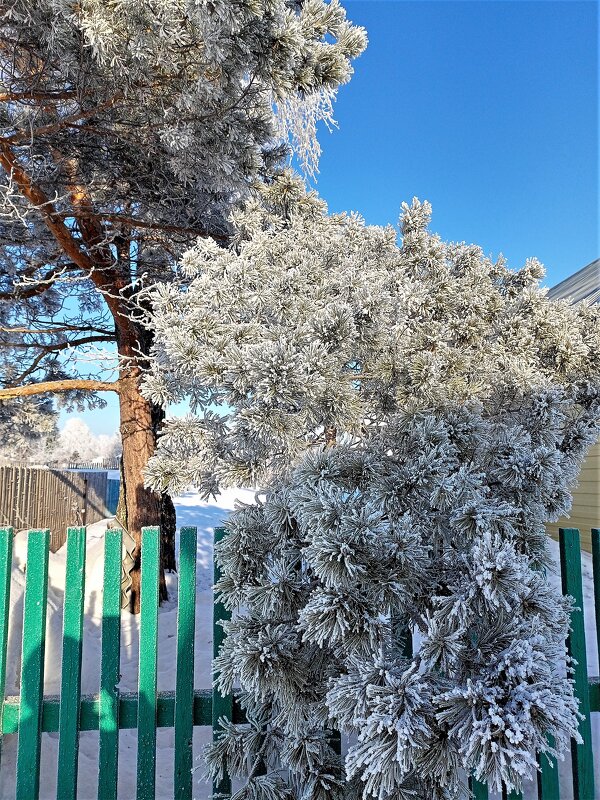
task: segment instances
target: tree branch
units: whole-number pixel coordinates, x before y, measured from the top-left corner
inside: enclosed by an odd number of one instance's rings
[[[75,390],[94,391],[106,391],[119,392],[119,381],[109,382],[96,380],[80,379],[65,379],[67,380],[49,381],[17,387],[0,389],[0,400],[4,400],[47,393],[55,393]]]
[[[67,272],[76,269],[81,269],[75,264],[71,266],[65,265],[60,267],[52,268],[41,277],[30,285],[26,282],[14,284],[14,292],[0,292],[0,301],[20,300],[29,299],[44,293],[59,279]]]
[[[67,340],[53,343],[17,342],[0,342],[1,347],[4,343],[8,348],[25,349],[31,349],[33,348],[43,350],[47,352],[53,352],[71,348],[86,344],[97,342],[115,342],[115,335],[92,335],[74,340]]]
[[[149,222],[120,214],[78,211],[78,216],[82,218],[88,216],[121,224],[134,228],[156,230],[172,233],[179,233],[202,237],[211,238],[217,241],[228,241],[230,237],[223,234],[210,233],[205,230],[166,224]],[[73,216],[64,211],[62,216],[67,217]]]
[[[88,272],[97,287],[101,292],[115,319],[121,317],[122,313],[119,301],[107,294],[108,285],[106,280],[96,274],[96,267],[105,266],[96,262],[85,252],[81,248],[62,218],[62,214],[58,212],[54,204],[45,193],[30,177],[20,164],[11,147],[4,138],[0,138],[0,164],[8,175],[16,183],[24,197],[40,212],[48,229],[64,252],[79,268]]]
[[[4,92],[0,93],[0,102],[21,102],[28,100],[50,102],[59,102],[77,97],[77,92],[68,90],[56,90],[38,91],[32,90],[23,92]]]
[[[57,322],[55,328],[35,328],[13,327],[0,326],[0,332],[9,333],[31,334],[35,335],[52,334],[69,331],[77,331],[81,332],[93,331],[114,339],[114,332],[103,328],[97,328],[92,325],[88,326],[80,326],[64,323]],[[53,324],[50,320],[44,324]]]
[[[92,272],[96,264],[79,246],[69,229],[63,221],[62,216],[56,209],[53,203],[39,186],[35,184],[20,164],[16,156],[4,138],[0,138],[0,164],[8,175],[15,181],[24,197],[41,213],[49,230],[68,257],[80,268]]]
[[[109,100],[87,111],[82,110],[63,119],[58,122],[14,134],[5,138],[5,142],[9,144],[19,144],[40,136],[56,132],[81,120],[85,119],[92,118],[102,111],[114,106],[117,101],[122,96],[116,95]]]

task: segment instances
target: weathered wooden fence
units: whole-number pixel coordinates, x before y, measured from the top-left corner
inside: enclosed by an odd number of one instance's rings
[[[66,528],[74,522],[83,526],[98,521],[114,514],[116,503],[113,510],[107,507],[108,487],[107,472],[79,472],[32,467],[14,466],[0,466],[0,525],[12,526],[16,529],[50,527],[50,549],[54,552],[64,544]]]
[[[23,625],[20,697],[4,697],[10,596],[13,533],[9,528],[0,529],[0,730],[3,735],[17,735],[16,800],[37,800],[39,791],[42,732],[59,732],[57,800],[76,799],[79,731],[99,730],[99,800],[117,800],[119,729],[137,729],[137,800],[155,799],[156,745],[157,728],[174,728],[174,774],[172,798],[190,800],[193,792],[192,733],[194,726],[211,726],[215,735],[220,717],[243,723],[243,713],[232,696],[222,697],[215,689],[194,688],[194,650],[197,529],[181,528],[180,548],[175,692],[157,692],[158,596],[160,541],[159,528],[145,528],[142,537],[142,577],[138,692],[119,693],[120,663],[120,613],[121,531],[108,529],[105,539],[99,694],[81,697],[81,672],[86,544],[84,527],[68,529],[63,628],[61,691],[59,696],[43,696],[46,601],[50,534],[47,529],[29,532]],[[575,597],[577,607],[573,614],[569,650],[577,662],[574,684],[584,718],[579,725],[583,743],[572,743],[573,800],[595,800],[590,713],[600,711],[600,680],[587,674],[579,532],[574,529],[560,529],[560,548],[563,591]],[[542,759],[538,783],[538,800],[560,800],[557,767]],[[600,652],[600,529],[592,532],[597,645]],[[217,653],[225,633],[219,623],[229,615],[221,603],[213,602],[213,656]],[[231,781],[227,775],[213,785],[213,794],[231,796]],[[472,790],[476,799],[488,798],[487,787],[473,781]],[[215,529],[215,542],[225,535],[224,529]],[[220,578],[215,566],[214,579]],[[512,792],[511,800],[521,797]]]

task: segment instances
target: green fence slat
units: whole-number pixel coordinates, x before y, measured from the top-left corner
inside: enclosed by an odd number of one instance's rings
[[[13,528],[0,528],[0,764],[2,751],[2,724],[3,718],[8,638],[8,628],[10,601],[13,535]]]
[[[218,674],[213,670],[213,689],[212,716],[213,738],[217,738],[220,718],[231,720],[233,713],[233,699],[231,695],[222,696],[214,684]],[[213,602],[213,657],[217,656],[221,645],[225,638],[225,632],[219,622],[231,619],[231,614],[221,602]],[[231,781],[229,775],[225,774],[220,781],[213,781],[213,794],[231,795]],[[214,528],[214,541],[215,545],[226,536],[226,528]],[[221,571],[217,564],[213,558],[214,584],[220,579]]]
[[[137,738],[137,800],[152,800],[155,796],[157,704],[157,645],[159,590],[160,534],[158,527],[142,528],[141,571],[141,592],[139,674],[138,686],[139,698]]]
[[[39,784],[41,741],[41,718],[43,698],[43,687],[48,571],[48,559],[50,530],[29,530],[27,546],[27,567],[24,606],[21,675],[21,685],[16,777],[16,800],[37,800],[39,793]]]
[[[503,800],[523,800],[523,796],[521,792],[518,792],[512,789],[509,793],[505,788],[503,788],[502,795]]]
[[[562,585],[563,593],[574,597],[576,607],[571,616],[571,632],[568,638],[568,651],[577,663],[574,668],[575,693],[580,703],[579,710],[584,716],[579,725],[579,731],[583,739],[581,745],[572,740],[571,746],[574,800],[589,800],[594,797],[594,774],[591,729],[585,634],[580,543],[579,530],[572,528],[559,528],[559,537]]]
[[[197,529],[193,527],[182,527],[180,531],[178,604],[177,621],[177,652],[174,733],[174,800],[191,800],[193,785],[192,777],[193,757],[192,743],[193,739],[194,655],[196,581]]]
[[[538,800],[560,800],[559,780],[557,759],[554,757],[548,757],[545,755],[538,755],[538,762],[540,769],[537,775],[538,796]],[[550,746],[554,746],[554,738],[550,736],[547,737]]]
[[[471,777],[469,781],[469,786],[473,796],[477,800],[488,800],[489,794],[487,784],[482,783]]]
[[[59,768],[57,775],[57,800],[75,800],[77,792],[77,775],[79,736],[79,709],[81,693],[81,670],[85,581],[85,567],[86,529],[82,528],[69,528],[67,532],[67,551],[63,622],[63,637],[58,759]]]
[[[138,699],[137,692],[119,692],[118,711],[119,730],[137,729],[138,711]],[[212,691],[205,689],[194,690],[193,711],[194,727],[210,727],[212,723]],[[98,695],[84,695],[81,700],[80,723],[80,731],[98,730],[101,724],[100,709],[100,699]],[[173,728],[174,724],[175,695],[174,691],[163,691],[158,693],[157,708],[157,728]],[[44,698],[42,714],[42,732],[57,732],[59,727],[59,695],[51,695]],[[4,734],[17,734],[20,706],[19,697],[6,697],[2,729]],[[246,716],[238,700],[234,695],[233,712],[233,722],[238,723],[246,723]]]
[[[107,529],[105,533],[102,618],[101,639],[101,666],[99,708],[99,763],[98,800],[117,800],[119,729],[119,712],[120,702],[118,686],[120,678],[120,627],[121,593],[122,533],[119,529]]]
[[[598,658],[599,665],[600,663],[600,529],[594,527],[591,532],[593,572],[594,597],[595,607],[595,620]]]

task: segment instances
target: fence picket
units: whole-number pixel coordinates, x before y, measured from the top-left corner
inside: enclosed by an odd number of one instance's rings
[[[218,674],[213,671],[212,725],[213,731],[213,739],[218,738],[219,724],[219,719],[231,720],[233,713],[233,699],[231,695],[222,696],[214,684]],[[225,638],[225,632],[220,622],[231,619],[231,614],[222,603],[214,601],[213,606],[213,657],[217,656],[221,645]],[[213,794],[231,795],[231,781],[228,774],[224,774],[221,780],[213,781]],[[226,528],[214,528],[214,541],[215,545],[226,536]],[[214,581],[215,585],[221,576],[221,570],[213,558]]]
[[[180,533],[178,605],[177,620],[177,653],[174,730],[174,800],[192,800],[192,778],[193,754],[192,750],[193,732],[194,650],[196,583],[197,531],[195,527],[182,527]]]
[[[82,653],[85,574],[86,528],[69,528],[67,532],[67,552],[63,623],[62,669],[60,703],[57,790],[57,800],[75,800],[77,793],[77,773],[79,738],[79,727],[81,688],[81,661]]]
[[[160,533],[157,527],[142,528],[141,571],[141,593],[139,671],[138,691],[139,695],[137,741],[137,800],[152,800],[155,796],[156,746],[157,688],[157,644],[159,585]]]
[[[509,793],[505,787],[503,787],[502,794],[502,800],[523,800],[523,796],[521,792],[518,792],[512,789]]]
[[[538,763],[540,767],[540,771],[537,776],[538,796],[538,800],[560,800],[560,793],[558,773],[558,765],[556,757],[544,756],[538,756]],[[550,746],[554,746],[554,738],[548,735],[548,741]]]
[[[39,793],[39,783],[41,744],[41,717],[43,698],[46,608],[47,604],[48,560],[50,530],[29,530],[27,548],[27,569],[24,605],[18,747],[17,754],[16,800],[37,800]]]
[[[6,666],[8,639],[8,627],[10,598],[13,534],[13,528],[0,528],[0,765],[2,752],[2,724],[4,705],[4,698],[6,674]]]
[[[471,778],[469,782],[471,791],[475,800],[488,800],[489,793],[487,785],[480,782],[473,778]]]
[[[119,691],[117,687],[120,677],[120,607],[121,593],[120,588],[121,570],[122,534],[121,529],[110,529],[105,532],[101,648],[101,668],[99,706],[99,763],[98,800],[117,800],[119,727]]]
[[[600,668],[600,529],[594,527],[591,532],[592,551],[593,573],[594,596],[595,612],[595,621],[597,644],[598,660]]]
[[[559,528],[559,537],[562,585],[563,593],[572,596],[575,601],[575,608],[571,616],[571,632],[568,638],[568,652],[575,660],[574,673],[575,693],[580,703],[579,710],[584,716],[579,725],[579,731],[583,739],[581,745],[572,740],[571,747],[574,800],[587,800],[594,797],[594,778],[587,665],[584,620],[581,560],[579,530],[570,528]]]

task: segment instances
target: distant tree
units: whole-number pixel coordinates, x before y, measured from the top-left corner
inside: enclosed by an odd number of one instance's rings
[[[75,417],[66,421],[57,438],[55,445],[49,452],[49,459],[53,461],[68,462],[102,460],[119,457],[121,451],[119,434],[113,436],[93,434],[89,427],[83,419]]]
[[[189,396],[197,414],[169,422],[147,474],[152,485],[161,489],[194,483],[206,494],[228,484],[264,484],[256,503],[234,511],[216,555],[223,573],[217,587],[224,604],[235,612],[216,663],[221,692],[240,687],[249,725],[227,724],[207,755],[213,777],[225,768],[245,780],[236,800],[409,800],[448,800],[464,796],[466,775],[513,789],[535,773],[538,755],[563,753],[578,734],[577,704],[566,671],[570,602],[549,585],[541,568],[550,562],[544,525],[566,512],[581,461],[600,431],[600,316],[598,310],[549,301],[538,285],[544,269],[533,259],[516,273],[486,258],[478,246],[445,243],[428,231],[430,209],[427,203],[403,204],[401,247],[395,230],[367,227],[357,216],[327,215],[324,205],[288,176],[265,189],[263,205],[254,200],[236,218],[238,238],[226,251],[203,241],[185,255],[181,266],[195,277],[184,294],[168,284],[153,289],[154,371],[143,391],[156,403]],[[348,753],[342,761],[331,744],[331,725],[350,735]],[[418,632],[416,653],[409,650],[409,631]]]
[[[184,0],[107,2],[103,0],[2,0],[0,20],[0,259],[0,344],[13,366],[1,377],[0,400],[63,392],[75,404],[100,402],[96,392],[118,392],[123,455],[121,521],[139,542],[141,527],[160,519],[160,496],[144,487],[142,472],[152,452],[163,413],[140,395],[137,385],[146,364],[153,334],[139,323],[138,291],[158,279],[179,280],[176,264],[181,254],[200,236],[226,243],[230,233],[226,210],[250,191],[254,181],[271,177],[289,151],[283,138],[291,132],[294,148],[311,169],[318,149],[311,135],[317,119],[329,120],[334,93],[351,75],[350,61],[365,48],[364,32],[348,23],[338,0]],[[139,546],[132,576],[132,607],[139,607]],[[108,357],[116,348],[119,378],[112,380],[116,362]]]

